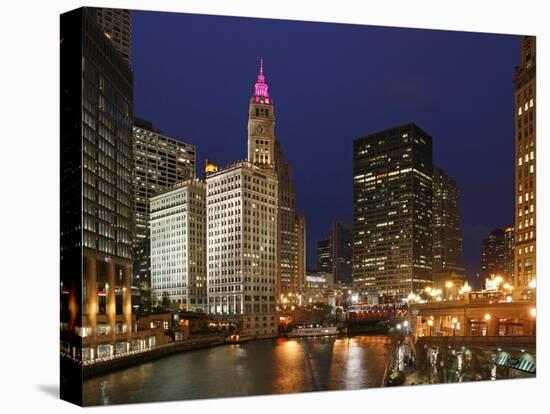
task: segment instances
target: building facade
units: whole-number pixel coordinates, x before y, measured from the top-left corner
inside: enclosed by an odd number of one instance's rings
[[[261,168],[245,160],[231,165],[226,169],[211,173],[207,177],[207,280],[208,312],[215,318],[231,320],[237,323],[242,331],[253,336],[271,336],[277,334],[277,323],[275,319],[277,284],[276,278],[279,267],[277,260],[278,199],[277,178],[273,170]]]
[[[514,279],[515,261],[515,230],[513,226],[510,226],[503,229],[504,231],[504,261],[505,265],[504,272],[508,276],[509,282],[513,284]]]
[[[350,287],[352,280],[352,226],[339,222],[334,222],[331,227],[330,233],[328,238],[318,242],[317,259],[317,267],[319,271],[333,274],[335,283],[341,283]]]
[[[355,140],[353,146],[353,288],[363,296],[377,294],[385,301],[400,301],[412,292],[417,293],[433,282],[432,255],[432,184],[433,170],[431,137],[416,125],[411,123],[366,136]]]
[[[119,52],[130,65],[131,63],[131,30],[132,24],[131,11],[127,9],[96,8],[96,22],[103,31],[105,35],[113,44]]]
[[[193,179],[182,182],[150,199],[151,256],[151,274],[152,304],[158,306],[167,305],[171,308],[194,311],[206,311],[207,302],[206,247],[206,183]]]
[[[514,230],[512,226],[504,229],[496,229],[492,230],[482,243],[482,278],[489,279],[498,276],[502,276],[503,280],[509,283],[513,282],[514,256]]]
[[[249,104],[248,135],[248,161],[261,168],[275,171],[278,184],[278,209],[277,218],[278,228],[277,232],[278,242],[277,260],[279,264],[277,272],[277,298],[280,294],[297,293],[302,289],[305,271],[302,257],[305,246],[300,244],[302,238],[306,236],[297,231],[297,229],[305,231],[305,218],[297,216],[295,210],[295,189],[291,165],[285,158],[284,151],[281,143],[275,139],[275,119],[273,98],[269,94],[269,88],[263,70],[263,60],[261,60],[258,77]]]
[[[84,363],[126,354],[140,344],[133,343],[134,328],[133,323],[131,277],[132,255],[132,160],[133,74],[128,63],[96,23],[95,9],[83,8],[62,15],[62,28],[61,67],[75,72],[71,74],[62,72],[61,176],[61,288],[62,352]]]
[[[133,157],[133,190],[134,224],[133,254],[134,258],[133,271],[134,285],[143,282],[150,284],[150,237],[149,220],[150,216],[149,203],[152,196],[174,185],[178,182],[194,178],[196,174],[196,146],[165,136],[149,122],[138,118],[134,118],[132,147]]]
[[[304,287],[307,262],[307,252],[306,248],[307,244],[306,227],[306,220],[304,212],[302,211],[295,214],[295,224],[294,228],[296,243],[296,256],[295,275],[292,281],[291,290],[300,294]]]
[[[317,271],[325,273],[331,273],[333,264],[332,261],[332,241],[330,237],[326,239],[320,240],[317,243]]]
[[[463,240],[460,222],[459,207],[459,189],[454,179],[448,175],[440,168],[434,166],[433,183],[433,212],[432,216],[433,236],[433,264],[434,284],[443,285],[449,281],[461,286],[465,277],[465,269],[463,265]]]
[[[352,282],[352,243],[353,237],[352,226],[339,222],[337,222],[332,225],[332,229],[331,233],[332,237],[332,261],[333,267],[332,271],[335,283],[340,283],[346,286],[350,286]]]
[[[515,246],[515,260],[514,285],[518,294],[527,288],[532,281],[536,280],[536,37],[522,36],[520,62],[516,67],[514,80],[515,92]]]
[[[279,248],[278,255],[278,261],[280,265],[277,278],[278,284],[278,294],[284,294],[295,292],[296,283],[298,252],[297,238],[295,231],[296,220],[295,207],[295,196],[294,183],[292,175],[292,167],[285,159],[281,143],[276,140],[275,147],[276,151],[275,162],[275,170],[278,182],[278,238],[279,236],[278,244]]]
[[[323,303],[328,304],[330,295],[334,296],[334,277],[332,273],[318,272],[309,272],[306,274],[303,298],[305,303],[311,304],[316,303]]]

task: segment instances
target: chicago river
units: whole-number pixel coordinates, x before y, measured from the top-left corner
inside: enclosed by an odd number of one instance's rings
[[[176,400],[229,397],[266,394],[277,394],[316,391],[379,388],[382,384],[391,353],[391,338],[386,336],[355,336],[351,337],[332,337],[260,340],[234,345],[226,345],[181,353],[154,361],[85,380],[83,385],[84,405],[119,404]]]

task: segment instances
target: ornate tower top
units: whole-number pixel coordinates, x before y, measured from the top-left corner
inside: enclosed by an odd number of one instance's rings
[[[265,81],[265,77],[263,71],[263,57],[260,60],[260,70],[258,76],[257,81],[254,86],[254,98],[255,102],[259,102],[269,104],[270,100],[268,90],[268,85]]]
[[[263,67],[263,57],[260,61],[259,73],[256,82],[254,85],[254,93],[250,99],[249,104],[248,135],[248,161],[263,168],[273,168],[275,161],[275,134],[274,129],[275,125],[274,106],[273,99],[269,96],[268,85],[265,79]]]

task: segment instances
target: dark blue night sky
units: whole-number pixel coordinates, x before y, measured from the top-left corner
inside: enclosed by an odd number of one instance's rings
[[[133,64],[135,75],[135,115],[150,120],[167,135],[195,144],[198,150],[198,168],[201,175],[205,156],[222,165],[246,157],[248,103],[258,71],[259,58],[264,57],[264,72],[275,102],[277,139],[282,142],[288,160],[293,164],[297,193],[297,208],[306,211],[309,262],[314,269],[316,242],[325,236],[334,220],[352,221],[352,139],[412,120],[433,136],[434,162],[456,179],[460,188],[465,262],[470,277],[480,270],[481,242],[490,229],[513,224],[514,133],[513,116],[513,70],[519,58],[519,38],[515,36],[256,19],[147,12],[133,12]]]

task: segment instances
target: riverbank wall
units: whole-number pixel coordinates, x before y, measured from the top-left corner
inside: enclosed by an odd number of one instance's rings
[[[153,360],[181,352],[205,348],[224,344],[224,337],[215,335],[186,339],[188,340],[173,342],[157,347],[150,351],[142,353],[131,355],[117,359],[97,363],[83,367],[83,379],[89,378],[121,369],[149,362]]]

